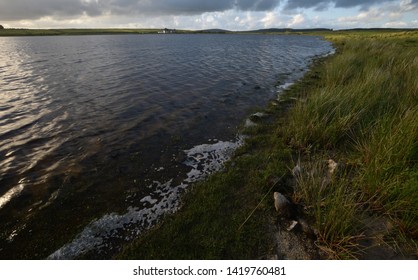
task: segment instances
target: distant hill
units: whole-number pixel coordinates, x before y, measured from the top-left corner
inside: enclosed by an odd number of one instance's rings
[[[417,28],[354,28],[352,29],[340,29],[337,31],[390,31],[413,31],[418,30]]]
[[[283,28],[271,28],[267,29],[261,29],[249,31],[246,32],[253,33],[284,33],[289,32],[287,33],[298,32],[318,32],[329,31],[333,31],[333,29],[321,28],[305,29],[301,29]]]
[[[208,29],[204,30],[199,30],[195,32],[197,33],[228,33],[232,32],[232,31],[221,29]]]
[[[301,29],[285,28],[268,28],[266,29],[262,29],[243,31],[233,31],[222,29],[213,29],[197,30],[192,33],[207,33],[211,34],[212,33],[216,34],[237,33],[241,33],[239,34],[246,33],[298,33],[321,32],[328,32],[339,31],[343,32],[348,31],[355,31],[364,32],[371,31],[369,32],[378,31],[382,32],[403,31],[409,31],[418,30],[417,28],[362,28],[344,29],[340,29],[336,30],[328,28],[305,28]]]
[[[302,29],[282,28],[271,28],[267,29],[263,29],[244,31],[233,31],[222,29],[213,29],[197,30],[193,32],[196,33],[215,33],[219,34],[232,33],[290,33],[295,32],[293,33],[300,32],[317,32],[330,31],[334,31],[331,29],[324,28],[306,29]]]

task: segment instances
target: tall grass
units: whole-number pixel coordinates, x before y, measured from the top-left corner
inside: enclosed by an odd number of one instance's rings
[[[297,176],[297,187],[293,199],[299,203],[304,204],[306,213],[314,220],[313,226],[318,240],[318,246],[326,252],[329,258],[356,258],[353,248],[358,237],[357,231],[361,231],[361,225],[358,225],[357,209],[358,205],[356,200],[358,193],[354,191],[349,180],[336,180],[335,176],[330,176],[326,173],[323,162],[314,160],[308,162],[304,161],[303,168],[304,172]]]
[[[409,34],[388,34],[374,38],[368,38],[364,36],[353,36],[349,38],[345,36],[330,38],[337,45],[339,53],[326,63],[322,77],[323,83],[311,91],[305,102],[299,102],[289,116],[288,137],[293,147],[309,154],[333,155],[339,160],[353,167],[351,172],[347,172],[335,180],[331,189],[324,198],[319,183],[310,182],[310,191],[301,194],[312,206],[329,200],[330,209],[323,207],[315,207],[316,225],[325,243],[338,244],[349,236],[359,235],[364,229],[358,227],[361,223],[361,215],[366,205],[380,215],[387,215],[397,224],[399,232],[416,240],[418,232],[418,182],[417,178],[418,120],[418,45],[416,40],[418,32]],[[303,187],[308,185],[303,179],[298,182]],[[326,224],[333,224],[333,228],[326,228]],[[342,223],[337,219],[341,214]],[[353,245],[349,241],[346,246]]]

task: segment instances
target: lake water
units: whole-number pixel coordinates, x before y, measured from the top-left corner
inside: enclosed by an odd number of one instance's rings
[[[181,193],[192,183],[221,168],[232,152],[242,142],[237,129],[255,109],[265,106],[270,99],[276,98],[282,88],[303,76],[314,57],[324,55],[332,51],[331,45],[317,37],[300,36],[243,35],[117,35],[113,36],[84,36],[0,38],[0,258],[76,258],[81,256],[95,258],[107,258],[125,242],[129,241],[154,224],[164,214],[174,212],[178,206]]]

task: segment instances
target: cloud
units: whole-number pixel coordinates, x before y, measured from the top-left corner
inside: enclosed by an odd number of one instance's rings
[[[418,10],[418,0],[414,1],[410,0],[402,0],[397,4],[399,5],[387,5],[389,6],[383,8],[381,12],[384,13],[388,13],[388,17],[392,20],[398,19],[402,17],[404,14],[412,12]],[[396,24],[396,22],[390,22],[387,24],[391,25]]]
[[[401,28],[408,27],[408,24],[407,23],[402,21],[397,21],[399,22],[388,22],[384,24],[384,27],[391,28]]]
[[[339,28],[377,26],[382,28],[387,21],[389,25],[407,25],[413,27],[417,26],[415,21],[418,8],[418,0],[0,0],[0,23],[8,28],[12,27],[21,28],[76,28],[115,27],[160,28],[166,26],[172,26],[177,28],[190,29],[221,28],[235,30],[245,30],[263,28],[292,26],[296,28],[320,27]],[[340,8],[334,15],[335,7]]]
[[[386,17],[385,13],[383,13],[378,9],[369,9],[368,11],[364,11],[359,13],[358,15],[349,17],[342,17],[338,19],[339,22],[348,23],[350,24],[355,23],[355,24],[362,23],[366,23],[375,22],[381,20],[385,15]]]
[[[401,0],[399,4],[399,8],[400,12],[409,12],[418,9],[418,0]]]
[[[287,25],[287,27],[292,28],[300,26],[305,22],[305,18],[304,15],[300,14],[296,14],[298,15],[294,15],[291,20]]]
[[[20,20],[37,19],[50,16],[57,17],[74,17],[84,15],[92,16],[107,15],[109,14],[114,15],[197,15],[209,12],[214,12],[225,11],[234,9],[242,11],[266,11],[271,10],[278,6],[281,0],[209,0],[126,0],[29,0],[0,0],[0,18],[3,20]]]
[[[39,0],[35,1],[27,0],[0,0],[0,20],[22,20],[37,19],[42,17],[54,15],[59,17],[76,16],[86,14],[93,16],[101,13],[96,8],[87,1],[79,0]]]
[[[374,6],[370,7],[366,10],[360,10],[357,15],[341,17],[337,19],[338,23],[339,23],[346,28],[349,27],[395,27],[399,28],[406,27],[413,27],[415,26],[414,22],[408,19],[407,15],[415,13],[418,9],[418,0],[402,0],[395,3],[387,2],[379,6]]]
[[[384,2],[392,2],[397,0],[289,0],[284,8],[288,10],[299,8],[315,8],[318,10],[322,10],[331,5],[333,5],[338,8],[348,8],[360,6],[364,9],[369,7],[375,4],[380,4]],[[417,2],[418,0],[412,0]]]
[[[267,12],[264,16],[260,21],[262,24],[263,28],[268,28],[276,26],[281,26],[283,25],[283,21],[278,17],[277,13],[271,12]]]

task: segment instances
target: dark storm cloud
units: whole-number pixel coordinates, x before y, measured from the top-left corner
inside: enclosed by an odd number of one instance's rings
[[[314,8],[318,10],[323,10],[333,6],[341,8],[346,8],[358,6],[365,10],[373,4],[379,4],[383,2],[401,2],[398,0],[0,0],[0,21],[25,20],[32,20],[47,16],[51,16],[57,19],[63,18],[76,17],[81,15],[98,16],[103,14],[124,15],[146,15],[150,16],[169,15],[196,15],[208,12],[224,11],[234,9],[244,11],[267,11],[272,10],[283,2],[285,6],[284,10],[291,10],[299,8]],[[412,0],[411,2],[414,6],[418,4],[418,0]]]
[[[60,16],[64,17],[81,15],[85,13],[92,16],[101,14],[99,9],[87,1],[79,0],[4,0],[0,0],[0,21],[5,20],[15,20],[36,19],[45,16]]]
[[[234,1],[237,8],[241,10],[263,11],[275,9],[274,8],[282,1],[278,0],[267,0],[263,1],[257,0],[259,1],[249,0],[241,0],[237,1]]]
[[[38,19],[45,16],[66,17],[70,17],[79,16],[85,14],[93,16],[99,15],[103,13],[101,2],[99,1],[71,0],[0,0],[0,21],[11,20],[27,20]]]
[[[374,4],[378,3],[387,2],[392,2],[396,0],[289,0],[284,9],[307,8],[317,8],[322,9],[326,7],[332,3],[335,7],[342,8],[347,8],[359,6],[363,8],[367,8]],[[417,2],[418,0],[414,0],[411,2]]]
[[[74,17],[86,14],[92,16],[97,16],[103,14],[129,15],[134,14],[164,15],[201,14],[207,12],[223,11],[233,9],[248,11],[264,11],[273,9],[279,4],[281,0],[11,0],[0,0],[0,20],[12,20],[37,19],[45,16],[64,17]]]
[[[152,2],[144,1],[139,1],[138,9],[139,8],[145,9],[154,12],[165,12],[170,14],[175,13],[196,13],[198,14],[206,12],[224,11],[231,9],[255,11],[263,11],[272,9],[280,3],[280,0],[209,0],[211,1],[203,0],[161,0]],[[148,2],[148,4],[142,3],[143,2]]]

